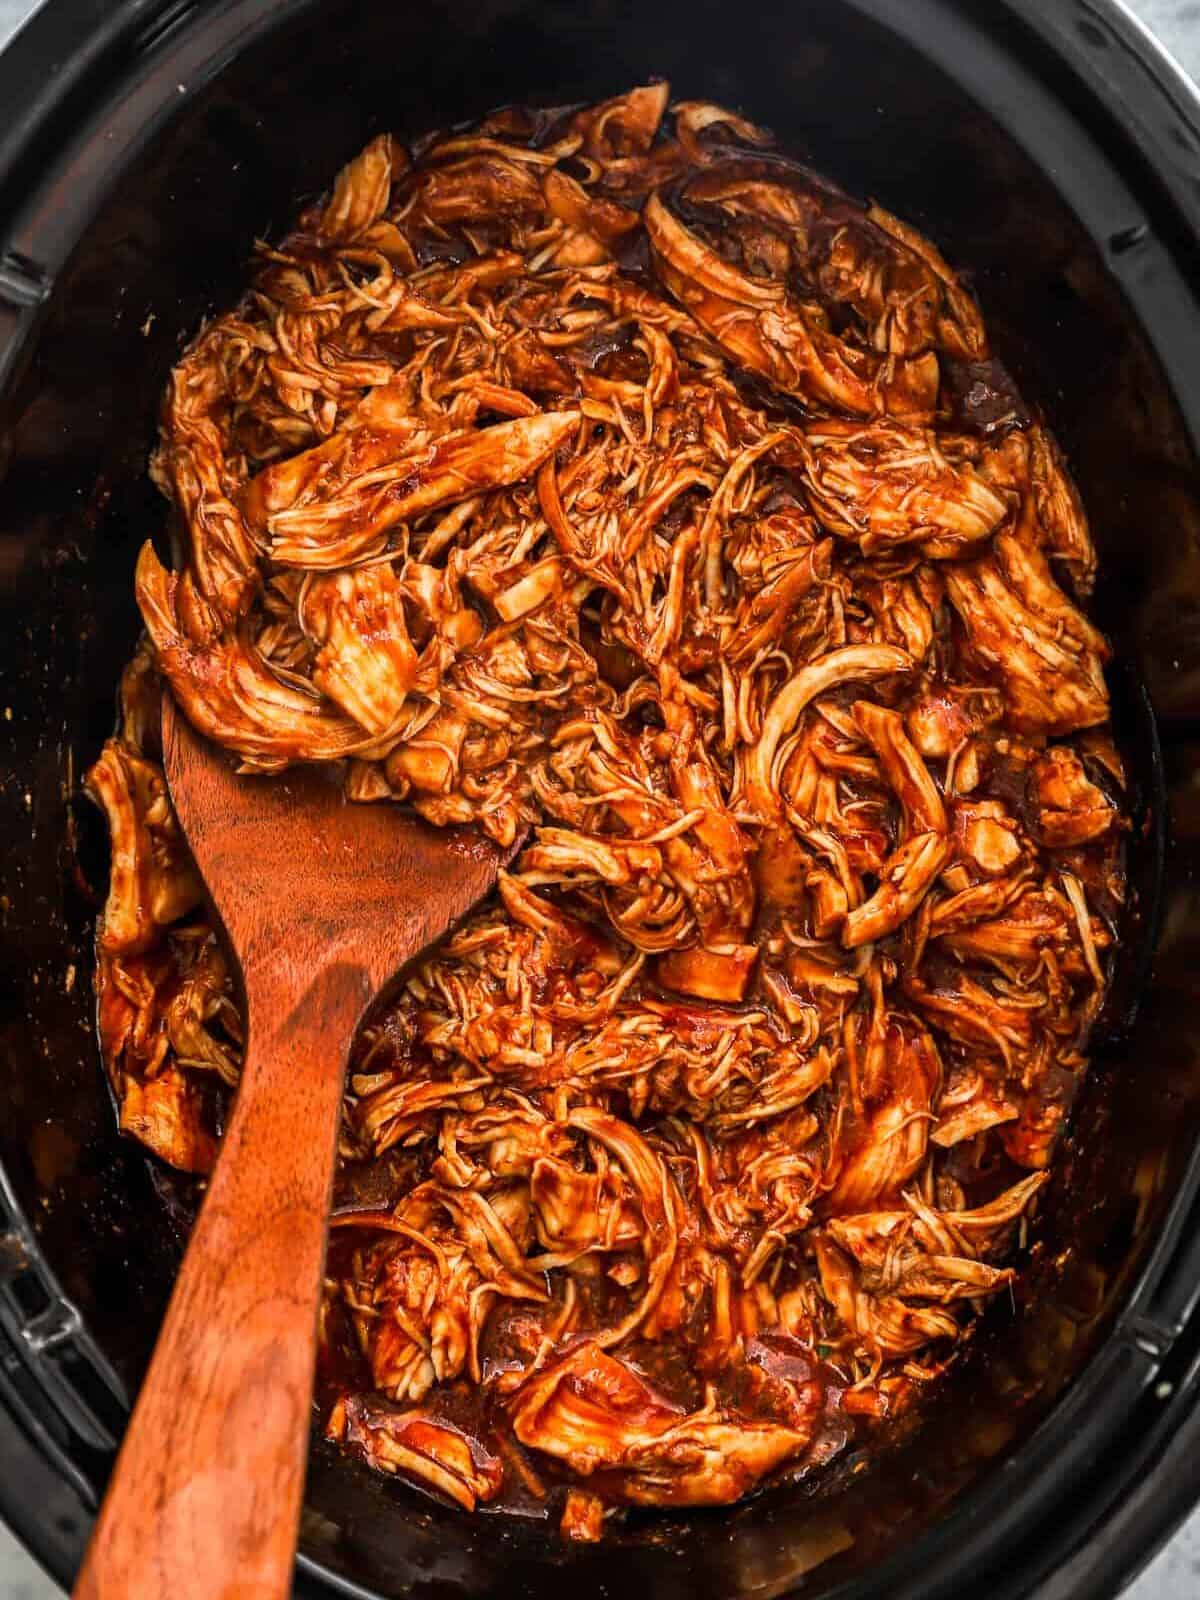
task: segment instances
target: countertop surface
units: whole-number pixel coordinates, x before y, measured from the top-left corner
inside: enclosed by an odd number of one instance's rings
[[[1200,1509],[1127,1592],[1122,1600],[1195,1600],[1200,1593]],[[1200,0],[1126,0],[1132,10],[1154,31],[1193,77],[1200,81]],[[61,1593],[2,1526],[0,1526],[0,1600],[60,1600]],[[36,7],[27,0],[0,0],[0,47]],[[1045,0],[1049,6],[1057,0]]]

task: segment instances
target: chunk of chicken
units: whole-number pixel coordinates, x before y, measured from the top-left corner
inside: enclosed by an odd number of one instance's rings
[[[588,242],[587,261],[583,261],[577,246],[568,258],[561,249],[556,258],[565,265],[591,265],[610,258],[610,245],[639,225],[637,213],[602,196],[591,194],[574,179],[557,169],[549,169],[541,179],[548,211],[571,230],[571,236],[577,245],[581,236]]]
[[[999,916],[940,934],[944,946],[961,958],[990,961],[1003,971],[1011,970],[1012,963],[1022,963],[1034,969],[1044,953],[1050,952],[1062,961],[1076,938],[1076,924],[1069,905],[1062,898],[1031,887],[1015,897]]]
[[[879,757],[882,774],[900,804],[907,834],[912,835],[921,832],[943,833],[947,831],[946,813],[942,798],[923,760],[905,732],[903,717],[898,713],[864,699],[852,707],[855,721]]]
[[[415,398],[408,384],[373,389],[347,418],[344,426],[317,445],[266,466],[244,487],[240,503],[248,525],[259,539],[269,537],[270,519],[286,510],[338,497],[353,480],[391,464],[418,449],[441,429],[414,414]]]
[[[1053,746],[1031,768],[1029,783],[1030,800],[1036,808],[1036,828],[1041,842],[1050,848],[1066,848],[1090,843],[1106,835],[1116,821],[1116,809],[1102,791],[1088,779],[1079,756],[1067,746]]]
[[[1003,1095],[999,1087],[979,1072],[967,1073],[960,1083],[949,1085],[939,1101],[937,1122],[931,1134],[931,1141],[937,1146],[948,1149],[962,1142],[976,1138],[993,1128],[1017,1119],[1020,1109]]]
[[[641,155],[649,151],[657,133],[669,99],[669,84],[662,81],[638,87],[575,113],[571,122],[572,130],[581,135],[584,152],[594,160],[605,164],[628,155]]]
[[[769,815],[778,802],[776,756],[782,742],[795,726],[807,705],[818,696],[841,684],[849,682],[868,682],[905,672],[911,668],[911,658],[903,651],[892,646],[852,645],[830,652],[796,672],[770,703],[758,738],[747,758],[747,791],[750,802]]]
[[[999,801],[982,800],[975,802],[958,801],[953,807],[953,830],[961,858],[980,874],[994,879],[1013,870],[1023,854],[1024,845],[1020,829],[1016,821]],[[946,906],[944,902],[935,914],[935,919]]]
[[[857,1131],[848,1136],[849,1148],[830,1193],[830,1204],[839,1210],[850,1211],[866,1208],[895,1193],[915,1174],[925,1155],[932,1116],[931,1107],[940,1083],[941,1067],[931,1035],[912,1019],[893,1014],[881,1028],[879,1083],[868,1085],[864,1091],[864,1114]]]
[[[684,193],[692,203],[713,205],[732,217],[758,217],[785,230],[799,268],[815,288],[831,300],[851,307],[864,321],[876,350],[911,357],[935,345],[960,359],[978,361],[987,355],[986,337],[978,310],[938,251],[927,240],[876,205],[866,210],[830,186],[792,172],[781,182],[764,163],[727,162],[693,180]]]
[[[657,1305],[676,1256],[679,1240],[678,1201],[676,1189],[663,1159],[628,1123],[597,1110],[584,1107],[571,1112],[566,1120],[569,1126],[584,1134],[622,1165],[631,1186],[643,1221],[642,1247],[645,1255],[645,1288],[633,1307],[616,1326],[605,1331],[602,1341],[606,1346],[618,1343],[636,1329]]]
[[[520,1442],[565,1461],[575,1472],[585,1475],[602,1472],[620,1498],[642,1504],[724,1504],[741,1496],[759,1479],[805,1448],[812,1431],[739,1419],[728,1421],[708,1410],[689,1415],[665,1402],[626,1365],[586,1341],[560,1362],[522,1386],[511,1407],[514,1430]]]
[[[1000,721],[1004,712],[1004,700],[998,690],[974,686],[940,685],[925,692],[909,705],[906,715],[906,729],[923,758],[945,760],[962,749],[971,737],[985,728]]]
[[[998,676],[1010,701],[1014,725],[1021,730],[1059,736],[1104,722],[1109,714],[1102,667],[1109,651],[1102,637],[1078,612],[1052,578],[1041,554],[1022,545],[1014,536],[1002,534],[995,540],[994,553],[970,564],[946,570],[947,593],[964,626],[971,650],[983,666]]]
[[[733,665],[751,661],[768,645],[781,641],[800,601],[829,576],[833,542],[827,540],[784,549],[763,559],[756,550],[757,561],[748,565],[747,577],[760,573],[764,581],[757,592],[743,594],[734,617],[723,632],[722,646],[726,659]]]
[[[849,950],[878,940],[892,933],[915,911],[951,856],[953,847],[946,835],[927,832],[913,835],[892,855],[881,870],[879,886],[869,899],[846,915],[842,931],[842,944]]]
[[[1091,592],[1096,570],[1096,554],[1083,506],[1056,441],[1042,426],[1013,431],[1001,442],[984,453],[979,467],[986,478],[1001,490],[1020,497],[1016,533],[1028,544],[1056,560],[1069,572],[1079,595],[1086,596]]]
[[[1014,1069],[1020,1051],[1031,1051],[1034,1040],[1034,1022],[1030,1003],[1020,998],[1002,998],[966,972],[939,972],[931,980],[910,976],[905,983],[906,991],[925,1019],[950,1038],[968,1046],[996,1052],[1010,1072]],[[1026,941],[1029,935],[1023,931],[1021,938]],[[1035,995],[1033,1007],[1041,1003]],[[964,933],[954,937],[971,937]]]
[[[325,1435],[361,1454],[373,1468],[392,1474],[400,1474],[434,1490],[468,1511],[495,1498],[505,1478],[501,1461],[485,1449],[481,1443],[418,1408],[399,1410],[383,1401],[356,1395],[341,1396],[331,1411]]]
[[[964,1212],[939,1212],[913,1194],[905,1195],[908,1210],[880,1211],[832,1220],[816,1244],[823,1293],[834,1307],[847,1333],[874,1353],[895,1356],[908,1354],[931,1340],[957,1338],[958,1319],[949,1306],[991,1294],[1013,1282],[1014,1272],[990,1265],[980,1258],[996,1248],[1014,1221],[1024,1213],[1045,1180],[1041,1175],[1019,1182],[986,1207]]]
[[[369,734],[382,735],[396,724],[417,676],[417,654],[409,635],[399,584],[391,565],[381,564],[349,571],[317,576],[307,588],[298,614],[302,624],[320,647],[314,663],[313,682]]]
[[[191,911],[201,899],[202,888],[176,820],[160,767],[133,753],[118,739],[110,739],[85,779],[88,791],[105,812],[112,847],[109,888],[99,934],[100,949],[111,954],[136,954],[157,944],[164,930]]]
[[[202,733],[239,753],[247,770],[274,771],[294,761],[337,760],[366,749],[370,741],[349,717],[331,712],[323,701],[280,680],[253,646],[223,631],[211,609],[198,596],[187,573],[181,577],[164,569],[149,542],[138,557],[137,598],[161,670],[183,710]]]
[[[240,484],[225,462],[230,443],[228,422],[222,413],[226,382],[226,359],[223,343],[229,332],[215,325],[198,339],[172,373],[165,410],[162,438],[152,464],[153,476],[175,504],[188,541],[189,566],[199,592],[224,620],[231,621],[247,613],[258,585],[258,543],[234,498]]]
[[[799,436],[806,484],[814,511],[828,531],[854,542],[868,555],[913,543],[928,557],[950,559],[967,554],[996,530],[1010,514],[1010,499],[994,489],[974,466],[947,453],[933,431],[880,422],[860,424],[828,420],[807,425]]]
[[[577,414],[552,412],[445,435],[422,452],[376,467],[355,478],[332,497],[278,511],[268,517],[272,560],[296,566],[329,570],[366,558],[382,549],[387,531],[401,521],[493,488],[514,484],[531,475],[579,424]]]
[[[338,242],[350,242],[362,235],[383,215],[390,194],[393,168],[393,142],[389,134],[377,137],[338,174],[329,200],[321,213],[320,232]]]
[[[145,1080],[129,1077],[125,1078],[120,1098],[119,1124],[121,1132],[131,1136],[165,1162],[181,1171],[207,1175],[215,1164],[218,1145],[211,1123],[210,1109],[196,1079],[176,1066],[166,1066],[157,1076]]]
[[[122,1098],[126,1076],[150,1080],[171,1064],[215,1073],[232,1088],[239,1076],[237,1044],[242,1032],[225,957],[214,933],[200,923],[173,931],[167,942],[149,956],[102,954],[97,986],[99,1030],[103,1054],[117,1098]]]
[[[727,264],[673,217],[656,194],[646,204],[644,221],[660,276],[672,294],[728,354],[784,392],[797,394],[856,416],[888,415],[918,421],[932,416],[938,383],[937,359],[931,353],[911,359],[886,358],[852,346],[832,334],[774,284],[751,278]]]
[[[562,1537],[578,1542],[591,1543],[598,1541],[602,1537],[604,1514],[604,1502],[599,1496],[574,1488],[568,1491],[560,1523],[560,1533]]]
[[[487,1315],[497,1297],[545,1301],[547,1292],[524,1267],[523,1254],[509,1230],[510,1222],[521,1232],[528,1226],[528,1193],[510,1189],[489,1199],[468,1191],[460,1195],[431,1183],[410,1193],[396,1213],[348,1213],[334,1219],[335,1225],[376,1231],[381,1237],[364,1256],[359,1272],[370,1299],[351,1305],[376,1388],[399,1401],[423,1400],[435,1383],[455,1378],[466,1369],[477,1383],[481,1376],[479,1345]]]
[[[413,198],[415,214],[422,221],[439,227],[476,223],[538,212],[543,198],[535,166],[523,160],[514,160],[490,150],[434,165],[406,185]]]

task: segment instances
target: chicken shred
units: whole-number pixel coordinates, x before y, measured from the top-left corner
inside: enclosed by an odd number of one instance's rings
[[[112,875],[97,938],[100,1042],[124,1130],[176,1168],[208,1172],[239,1069],[243,1028],[223,947],[169,805],[156,730],[162,687],[249,772],[340,761],[352,801],[406,803],[432,822],[530,840],[487,904],[416,968],[356,1041],[346,1094],[323,1326],[326,1432],[346,1450],[467,1510],[512,1505],[557,1516],[564,1538],[595,1541],[624,1505],[726,1504],[779,1474],[798,1476],[930,1392],[988,1300],[1014,1283],[1013,1245],[1044,1187],[1114,957],[1128,807],[1108,729],[1107,643],[1082,611],[1097,566],[1083,506],[1061,452],[1040,420],[974,424],[954,367],[991,362],[980,307],[937,248],[880,206],[866,207],[775,151],[762,128],[657,83],[587,108],[498,111],[473,129],[418,142],[376,137],[278,245],[260,245],[247,298],[204,328],[170,376],[153,476],[173,505],[184,560],[175,572],[147,545],[135,579],[147,637],[122,681],[120,724],[87,779],[112,832]]]

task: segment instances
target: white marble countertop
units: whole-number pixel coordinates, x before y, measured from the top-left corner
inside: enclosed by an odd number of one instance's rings
[[[1127,1593],[1122,1600],[1195,1600],[1200,1594],[1200,1513],[1199,1509]],[[1200,82],[1200,0],[1127,0],[1128,5],[1156,32],[1192,76]],[[0,1528],[0,1600],[60,1600],[60,1592],[1,1525]],[[34,8],[30,0],[0,0],[0,47]],[[1057,0],[1044,0],[1049,6]]]

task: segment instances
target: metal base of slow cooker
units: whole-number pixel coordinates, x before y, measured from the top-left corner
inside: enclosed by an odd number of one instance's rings
[[[10,747],[0,787],[0,1362],[0,1511],[62,1583],[72,1579],[180,1246],[180,1186],[115,1138],[90,1034],[90,916],[72,864],[90,846],[74,780],[108,731],[116,673],[137,632],[129,588],[132,552],[162,516],[144,473],[159,386],[183,337],[236,292],[248,246],[382,125],[413,133],[508,100],[594,99],[657,72],[685,93],[739,105],[844,182],[916,221],[972,272],[1000,352],[1063,438],[1079,473],[1105,563],[1101,610],[1123,663],[1113,682],[1124,743],[1141,790],[1142,825],[1133,850],[1140,916],[1045,1215],[1027,1300],[989,1315],[975,1349],[922,1429],[861,1476],[852,1461],[811,1496],[768,1494],[745,1508],[638,1520],[599,1548],[562,1547],[544,1526],[465,1517],[387,1484],[318,1446],[313,1455],[297,1591],[309,1595],[541,1595],[568,1583],[582,1600],[634,1585],[660,1596],[960,1597],[1083,1599],[1114,1594],[1200,1495],[1200,1029],[1193,999],[1200,917],[1195,887],[1200,761],[1200,308],[1190,279],[1200,250],[1200,112],[1191,89],[1114,0],[827,0],[730,8],[714,0],[443,3],[403,11],[337,0],[49,0],[0,63],[0,697]]]

